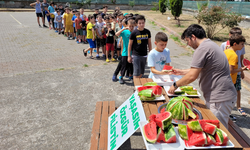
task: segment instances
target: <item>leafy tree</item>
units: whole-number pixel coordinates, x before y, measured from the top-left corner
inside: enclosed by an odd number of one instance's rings
[[[132,8],[132,10],[135,5],[135,1],[129,1],[129,6],[133,7]]]
[[[166,12],[166,2],[165,1],[167,0],[159,0],[159,9],[162,14]]]
[[[170,0],[170,6],[172,15],[176,18],[174,19],[177,19],[177,23],[179,27],[180,26],[180,22],[179,17],[182,13],[183,0]]]

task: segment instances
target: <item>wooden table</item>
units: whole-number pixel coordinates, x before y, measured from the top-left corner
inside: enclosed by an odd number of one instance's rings
[[[165,90],[163,88],[163,95],[165,96],[166,100],[157,102],[142,102],[145,113],[147,119],[152,114],[157,114],[158,112],[158,107],[164,103],[168,102],[169,101],[169,97],[167,95]],[[203,117],[203,119],[216,120],[218,120],[216,116],[208,109],[207,108],[204,102],[199,98],[191,98],[194,104],[194,108],[198,109],[201,113]],[[242,150],[243,148],[231,133],[226,129],[222,123],[220,123],[220,128],[227,133],[227,134],[234,145],[235,147],[230,149],[237,150]],[[145,78],[137,79],[135,77],[134,82],[134,86],[138,86],[142,85],[147,82],[153,82],[153,80],[149,78]],[[247,147],[245,150],[249,150]]]

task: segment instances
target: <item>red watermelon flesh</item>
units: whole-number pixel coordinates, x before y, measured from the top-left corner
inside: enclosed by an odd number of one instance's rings
[[[206,135],[204,132],[194,132],[191,136],[188,142],[189,147],[190,146],[201,145],[207,144],[207,140]]]
[[[155,122],[156,115],[154,114],[153,114],[149,116],[149,122],[155,121],[153,122]]]
[[[152,87],[153,91],[152,93],[157,97],[160,97],[162,94],[162,87],[158,85],[156,86],[154,86]]]
[[[172,123],[172,116],[171,112],[165,111],[167,112],[160,113],[156,115],[155,120],[156,123],[162,130],[166,130]]]
[[[223,146],[227,146],[228,144],[229,138],[227,134],[222,130],[223,135],[223,139],[224,139],[222,144],[220,145]]]
[[[164,136],[164,131],[160,128],[159,127],[158,132],[157,142],[162,142],[163,140],[163,143],[165,139]]]
[[[208,134],[206,134],[207,138],[207,144],[204,146],[209,146],[215,143],[216,143],[216,141],[213,136],[212,136]]]
[[[153,122],[150,122],[143,126],[143,134],[146,140],[150,143],[154,144],[157,140],[157,127],[156,123],[152,121]]]
[[[163,71],[168,72],[172,71],[173,67],[168,65],[164,65],[162,72]]]
[[[142,86],[137,88],[138,92],[138,93],[143,90],[150,89],[152,89],[152,86]]]
[[[250,61],[246,59],[242,59],[244,60],[242,62],[244,66],[247,66],[247,69],[250,70]]]
[[[206,123],[204,128],[203,129],[204,132],[210,134],[210,135],[214,135],[216,131],[217,128],[216,125],[210,124],[211,123]]]
[[[204,120],[205,122],[213,124],[217,126],[217,128],[220,128],[220,124],[219,120]]]

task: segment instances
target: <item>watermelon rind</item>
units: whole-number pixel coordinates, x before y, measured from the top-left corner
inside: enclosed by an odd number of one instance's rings
[[[222,130],[221,129],[223,136],[223,141],[222,145],[224,146],[228,145],[229,139],[228,135]]]
[[[177,95],[184,95],[185,93],[185,91],[175,91],[174,94]]]
[[[156,97],[154,96],[151,97],[143,96],[144,95],[140,96],[140,100],[145,101],[150,101],[155,100]]]
[[[191,90],[189,91],[185,91],[185,93],[187,93],[189,95],[198,95],[197,90]]]
[[[168,143],[176,143],[176,134],[173,126],[172,124],[167,131],[166,130],[164,135],[165,137],[165,142]]]
[[[152,93],[153,89],[145,89],[147,90],[143,90],[138,93],[139,96],[143,96],[142,95],[147,97],[151,97],[154,95]]]
[[[167,72],[171,72],[172,71],[174,67],[172,66],[166,65],[165,64],[162,70],[162,71]],[[170,68],[167,68],[168,67]]]
[[[143,85],[144,86],[156,86],[158,84],[155,82],[148,82]]]
[[[182,86],[179,88],[183,91],[192,91],[193,90],[193,86]]]
[[[204,122],[205,120],[205,122],[213,124],[217,126],[217,128],[220,128],[220,124],[219,120],[207,120],[203,119]]]
[[[185,140],[188,140],[188,132],[187,134],[188,130],[187,132],[187,126],[186,125],[178,124],[178,129],[180,137]]]
[[[206,133],[213,135],[215,134],[217,127],[218,126],[208,123],[206,123],[204,129],[202,130]]]
[[[192,119],[196,119],[196,115],[191,111],[193,110],[187,109],[188,110],[188,114]]]
[[[199,122],[200,121],[189,121],[187,124],[190,129],[194,131],[203,131],[201,126]]]
[[[157,140],[157,126],[155,122],[151,122],[147,123],[147,124],[143,126],[143,135],[148,142],[154,144]]]
[[[217,143],[221,145],[223,142],[224,141],[223,134],[222,130],[217,128],[216,131],[215,138]]]
[[[155,121],[158,126],[163,130],[166,130],[171,124],[172,126],[172,116],[171,112],[169,112],[167,111],[162,113],[156,114]]]
[[[162,94],[162,87],[158,85],[152,87],[153,91],[152,92],[155,97],[160,97]]]
[[[216,143],[216,141],[212,135],[208,134],[206,134],[207,138],[207,144],[204,146],[209,146],[215,143]]]

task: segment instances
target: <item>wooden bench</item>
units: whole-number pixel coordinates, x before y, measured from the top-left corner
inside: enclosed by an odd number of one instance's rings
[[[223,131],[225,131],[228,135],[231,141],[234,143],[235,146],[236,147],[231,149],[239,149],[250,150],[250,140],[246,134],[234,123],[230,120],[229,121],[229,126],[228,131],[221,123],[220,125]],[[166,91],[164,89],[163,91],[163,95],[164,95],[166,99],[165,101],[155,102],[143,102],[143,106],[146,117],[148,120],[148,117],[152,114],[157,114],[158,112],[158,107],[164,103],[168,102],[169,101],[169,97],[166,95]],[[199,98],[191,98],[194,103],[194,107],[199,110],[202,114],[204,119],[218,120],[209,109],[208,110],[204,102]],[[137,86],[142,85],[147,82],[153,82],[153,80],[148,78],[142,78],[140,79],[134,79],[134,85]]]
[[[108,136],[108,118],[115,110],[115,101],[100,101],[96,103],[95,114],[94,119],[91,136],[90,150],[107,150]]]

